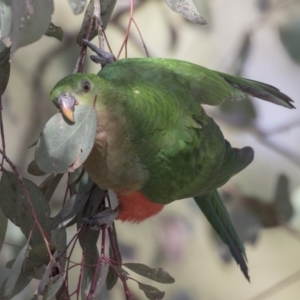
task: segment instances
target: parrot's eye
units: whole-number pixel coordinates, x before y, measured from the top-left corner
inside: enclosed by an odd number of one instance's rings
[[[89,81],[85,80],[83,82],[82,80],[82,84],[81,82],[83,92],[88,93],[91,89],[91,85]]]

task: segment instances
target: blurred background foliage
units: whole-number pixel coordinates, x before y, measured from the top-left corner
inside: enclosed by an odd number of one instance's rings
[[[222,299],[240,300],[269,299],[299,299],[300,289],[300,266],[299,262],[300,244],[300,151],[299,127],[300,123],[299,101],[300,87],[300,0],[227,0],[193,0],[208,25],[202,26],[189,22],[170,10],[163,0],[135,1],[134,17],[145,42],[150,56],[182,59],[211,68],[268,83],[277,87],[295,100],[296,110],[291,111],[251,99],[237,103],[230,102],[220,108],[207,107],[208,113],[216,119],[227,139],[236,147],[251,146],[255,151],[255,160],[245,171],[233,178],[221,190],[224,200],[230,211],[236,228],[246,244],[251,280],[251,285],[241,276],[240,271],[232,261],[227,249],[216,238],[210,227],[190,200],[180,201],[167,206],[161,214],[138,225],[116,222],[117,232],[124,261],[136,261],[165,268],[176,280],[175,284],[157,287],[166,291],[165,299],[179,300]],[[12,56],[10,78],[6,91],[2,97],[3,117],[7,154],[25,177],[39,184],[44,178],[37,178],[27,173],[27,167],[34,154],[34,149],[28,148],[37,138],[47,120],[57,111],[49,100],[49,93],[56,82],[73,71],[80,51],[76,41],[83,17],[83,13],[75,15],[70,8],[69,1],[56,0],[51,22],[63,29],[64,34],[62,41],[44,36],[37,42],[17,50]],[[110,21],[105,32],[114,54],[118,53],[126,32],[129,15],[129,0],[118,0]],[[15,257],[18,251],[9,244],[20,245],[24,239],[18,228],[10,224],[0,260],[0,265]],[[145,52],[137,31],[132,25],[128,45],[128,57],[144,57]],[[54,195],[50,203],[53,216],[60,210],[65,189],[63,181],[61,188]],[[25,291],[13,299],[29,299],[36,287],[37,282],[33,281]],[[114,289],[104,299],[124,299],[122,288],[118,285],[119,289]],[[100,67],[87,60],[85,71],[97,72]],[[133,283],[129,285],[137,299],[145,299],[143,295]],[[70,228],[70,236],[75,233]],[[82,250],[78,249],[78,259]],[[93,42],[99,43],[96,37]]]

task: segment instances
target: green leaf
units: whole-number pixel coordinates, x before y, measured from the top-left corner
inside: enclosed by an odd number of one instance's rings
[[[0,208],[0,252],[2,248],[2,247],[5,237],[7,228],[8,220],[6,216],[2,211]]]
[[[278,29],[279,33],[280,39],[285,49],[289,55],[292,60],[296,63],[300,64],[300,42],[299,44],[300,36],[300,14],[295,14],[297,15],[290,16],[288,20],[280,25]]]
[[[91,0],[88,5],[86,9],[83,21],[81,28],[77,37],[77,43],[82,46],[83,42],[83,39],[87,38],[88,40],[92,40],[97,34],[98,33],[97,28],[93,27],[89,37],[87,37],[87,32],[94,15],[94,0]],[[116,0],[101,0],[100,3],[101,7],[101,11],[102,27],[104,30],[106,28],[116,3]]]
[[[113,222],[112,225],[108,230],[110,230],[112,239],[109,248],[109,256],[112,261],[119,261],[121,264],[122,262],[122,257],[119,248],[116,230],[115,228],[115,224]],[[118,275],[114,269],[110,266],[109,268],[107,277],[106,282],[106,286],[107,290],[111,290],[114,286],[116,283],[118,279]],[[116,255],[119,257],[115,257],[114,254],[112,247],[114,247],[116,252]],[[115,268],[119,269],[121,268],[117,265],[115,265]]]
[[[67,202],[66,202],[64,206],[61,210],[51,221],[51,228],[52,230],[64,227],[80,212],[86,203],[89,197],[89,193],[83,193],[72,196]]]
[[[86,0],[68,0],[69,3],[72,10],[75,15],[77,15],[83,12],[84,9],[86,5]]]
[[[37,226],[33,227],[34,221],[31,210],[28,205],[27,200],[23,192],[23,190],[17,177],[15,174],[4,170],[2,176],[0,183],[0,206],[3,212],[15,225],[19,227],[26,237],[28,238],[31,231],[33,230],[30,242],[31,246],[42,244],[44,244],[44,240]],[[24,178],[22,178],[27,188],[32,204],[34,210],[42,228],[43,228],[45,234],[50,235],[50,209],[47,201],[42,193],[34,183]]]
[[[96,113],[94,108],[90,106],[77,106],[74,112],[74,116],[76,121],[74,124],[70,124],[65,121],[61,113],[58,113],[51,118],[47,123],[38,141],[35,153],[35,159],[39,168],[46,173],[61,173],[72,172],[81,166],[88,156],[94,144],[96,132]]]
[[[249,96],[245,96],[245,99],[237,101],[224,101],[219,107],[220,110],[222,114],[221,115],[222,120],[231,125],[234,126],[246,127],[251,125],[255,120],[257,116],[257,113],[254,105],[252,100]]]
[[[52,174],[44,180],[39,187],[39,188],[45,196],[45,197],[49,202],[53,195],[58,185],[64,174]]]
[[[138,282],[139,287],[145,294],[148,299],[153,300],[159,300],[164,298],[165,292],[163,292],[152,286],[148,285]]]
[[[4,288],[4,297],[10,299],[10,297],[12,294],[18,279],[19,275],[20,275],[23,262],[26,257],[28,253],[28,244],[26,244],[19,253],[11,268],[10,273],[5,283]]]
[[[10,61],[9,63],[10,55],[10,48],[2,47],[0,47],[4,49],[0,52],[0,75],[1,73],[0,80],[0,97],[4,92],[5,90],[9,80],[10,72]],[[5,45],[1,42],[0,40],[0,44]],[[1,5],[0,8],[1,10]]]
[[[99,253],[97,247],[97,243],[100,231],[96,231],[91,229],[87,227],[83,227],[79,234],[79,240],[81,247],[84,251],[83,273],[81,285],[81,298],[86,300],[86,296],[89,291],[94,277],[95,267],[97,264],[99,257]],[[80,222],[81,224],[81,219]]]
[[[160,283],[169,284],[173,283],[175,282],[174,278],[170,276],[170,274],[163,269],[161,268],[151,268],[146,265],[139,263],[125,263],[122,265],[128,268],[138,274],[145,277]]]
[[[35,160],[33,160],[33,162],[32,160],[28,166],[27,171],[27,172],[32,175],[37,176],[42,176],[47,174],[41,170],[40,169],[37,164]]]
[[[274,200],[275,200],[274,205],[277,213],[282,219],[286,221],[290,220],[293,214],[293,208],[291,204],[289,189],[289,181],[288,177],[282,174],[278,177],[276,188]]]
[[[0,267],[0,294],[1,294],[3,283],[5,282],[9,275],[11,270],[8,268]]]
[[[53,0],[32,0],[30,1],[12,1],[12,34],[11,32],[12,47],[11,52],[13,53],[19,48],[30,44],[38,40],[46,33],[50,23],[52,14],[54,9]]]
[[[93,182],[87,172],[84,171],[79,177],[76,181],[75,184],[76,182],[75,188],[78,194],[80,193],[87,192],[91,191],[92,188],[95,183]]]
[[[59,40],[60,41],[62,41],[64,33],[63,32],[62,28],[54,25],[55,24],[51,23],[50,24],[46,33],[45,34],[46,36],[53,37]]]
[[[62,285],[64,281],[64,277],[60,277],[57,279],[52,281],[52,279],[49,283],[45,291],[43,298],[43,300],[49,300],[58,299],[55,297],[58,291]]]
[[[0,1],[0,40],[1,40],[6,37],[10,37],[12,26],[12,17],[11,4],[11,0],[4,0]]]
[[[52,242],[56,245],[57,254],[58,258],[66,249],[67,245],[67,237],[66,228],[59,228],[61,229],[51,230],[51,238]],[[64,271],[66,263],[66,259],[62,258],[64,259],[60,259],[60,262],[62,271]]]
[[[81,167],[77,168],[74,172],[70,173],[69,176],[67,184],[70,185],[74,183],[83,175],[82,173],[84,172],[83,167],[82,165]]]
[[[193,1],[191,0],[165,0],[166,4],[168,5],[170,9],[177,13],[186,19],[194,23],[202,25],[206,25],[207,23],[204,19],[199,13]]]

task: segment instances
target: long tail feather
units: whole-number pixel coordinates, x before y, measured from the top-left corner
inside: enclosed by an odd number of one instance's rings
[[[283,106],[289,108],[294,108],[296,107],[292,104],[293,100],[275,87],[264,83],[252,80],[237,77],[224,73],[218,72],[218,74],[224,78],[228,82],[238,89],[245,93],[272,103]]]
[[[247,260],[246,256],[245,249],[236,232],[232,224],[229,216],[227,211],[216,190],[210,192],[204,196],[200,196],[194,197],[195,201],[206,217],[215,230],[219,235],[223,241],[229,248],[232,255],[236,261],[247,280],[250,281],[250,278],[248,274]]]

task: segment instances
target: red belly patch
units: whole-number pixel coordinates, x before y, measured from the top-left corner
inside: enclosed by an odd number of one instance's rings
[[[136,222],[140,222],[144,220],[157,214],[163,209],[164,205],[152,202],[144,195],[138,191],[137,192],[127,193],[117,193],[117,197],[119,201],[119,212],[118,219],[122,221]]]

